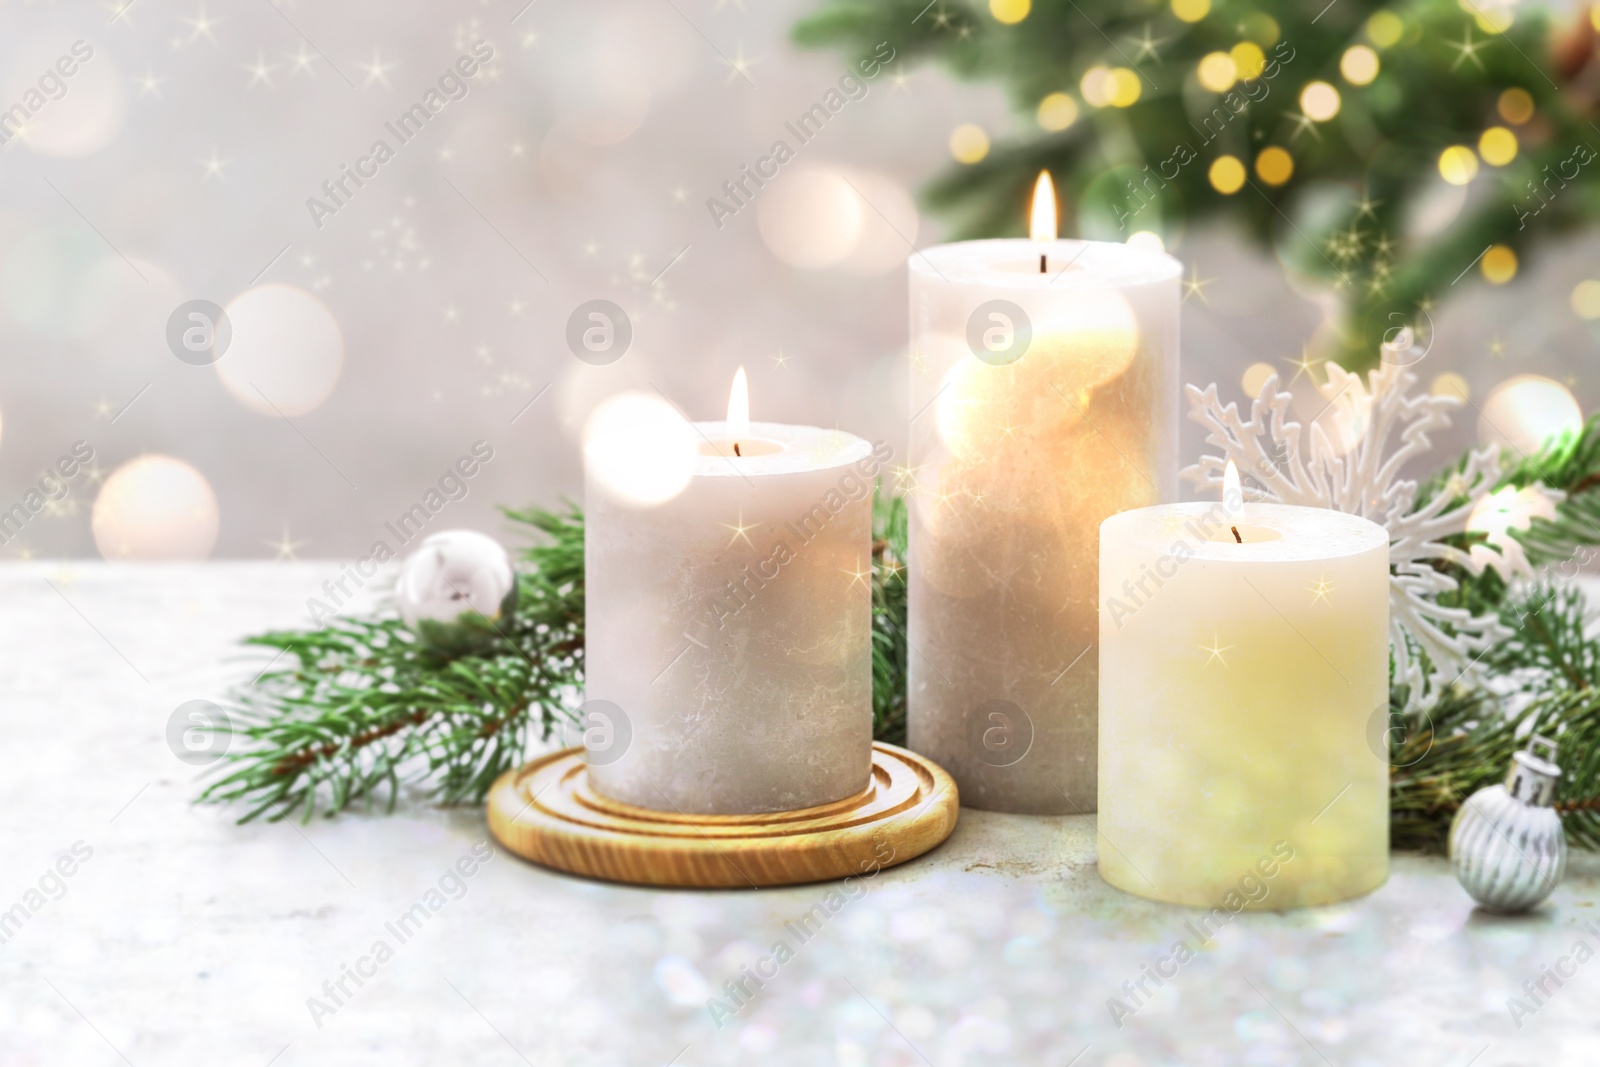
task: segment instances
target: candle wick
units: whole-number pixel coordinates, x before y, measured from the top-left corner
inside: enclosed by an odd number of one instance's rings
[[[1242,536],[1241,536],[1237,526],[1231,526],[1230,528],[1236,540],[1236,543],[1242,543]]]
[[[1046,258],[1047,260],[1047,253],[1040,253],[1040,273],[1043,274],[1047,273]]]
[[[735,442],[733,446],[733,449],[735,456],[740,456],[742,459],[742,452],[741,454],[739,443]]]

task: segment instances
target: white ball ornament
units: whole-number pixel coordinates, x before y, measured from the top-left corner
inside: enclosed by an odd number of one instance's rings
[[[430,535],[402,565],[393,597],[402,619],[427,649],[445,655],[457,655],[485,648],[506,630],[516,605],[516,577],[506,550],[494,539],[472,530],[447,530]]]
[[[1534,734],[1525,750],[1513,753],[1513,763],[1505,783],[1481,789],[1466,800],[1454,819],[1449,840],[1450,857],[1457,880],[1480,905],[1495,912],[1520,912],[1536,906],[1551,894],[1563,875],[1568,851],[1560,814],[1553,806],[1561,771],[1555,762],[1557,743]],[[1534,749],[1544,745],[1548,758],[1537,756]]]

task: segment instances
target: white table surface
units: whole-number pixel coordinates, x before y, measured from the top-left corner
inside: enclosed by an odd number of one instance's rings
[[[1441,1064],[1450,1067],[1600,1063],[1600,962],[1588,962],[1518,1028],[1506,1001],[1581,940],[1600,951],[1600,907],[1600,862],[1578,855],[1551,903],[1529,917],[1502,919],[1475,911],[1441,859],[1399,855],[1385,887],[1343,907],[1240,915],[1119,1029],[1107,1002],[1171,948],[1197,913],[1138,900],[1108,888],[1095,873],[1093,818],[1008,816],[965,810],[954,836],[934,854],[882,873],[803,945],[784,929],[828,893],[828,885],[761,891],[652,891],[576,880],[497,852],[440,911],[331,1014],[314,1021],[306,1001],[360,957],[453,864],[487,836],[481,811],[407,804],[394,814],[239,827],[229,809],[193,805],[197,774],[167,748],[166,720],[188,698],[216,698],[256,668],[235,642],[246,633],[304,622],[304,602],[338,566],[310,563],[148,566],[34,563],[0,566],[0,912],[17,903],[76,841],[93,854],[0,948],[0,1065],[384,1064],[784,1065],[1312,1065]],[[795,953],[732,1020],[716,1027],[705,1002],[783,938]]]

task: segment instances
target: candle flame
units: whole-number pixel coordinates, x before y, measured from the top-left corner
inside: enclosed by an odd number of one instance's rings
[[[1240,476],[1235,462],[1230,458],[1226,465],[1223,478],[1223,502],[1225,515],[1231,519],[1242,515],[1244,498]]]
[[[747,377],[744,367],[740,366],[734,376],[729,396],[727,412],[727,433],[736,444],[741,437],[749,436],[749,391]]]
[[[1041,171],[1035,186],[1032,203],[1030,225],[1030,238],[1035,241],[1054,241],[1058,236],[1057,207],[1053,184],[1048,171]]]

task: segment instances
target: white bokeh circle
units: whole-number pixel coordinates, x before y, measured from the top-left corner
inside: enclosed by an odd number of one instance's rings
[[[820,270],[840,264],[855,248],[864,228],[868,210],[843,170],[832,167],[815,166],[782,172],[762,190],[756,203],[760,233],[768,249],[783,262],[801,269]]]
[[[640,507],[654,506],[672,500],[688,486],[698,454],[700,438],[695,430],[672,405],[657,396],[641,392],[626,392],[610,397],[595,408],[585,424],[583,444],[586,474],[598,488],[617,501]]]
[[[0,109],[36,100],[41,103],[26,120],[26,130],[18,140],[37,154],[75,159],[95,153],[109,144],[122,129],[128,108],[123,76],[103,50],[85,42],[65,45],[54,38],[32,40],[8,57],[7,73],[0,81]],[[63,78],[56,64],[65,61],[74,73]],[[81,59],[83,46],[90,50],[89,59]],[[80,47],[78,54],[69,54],[71,47]],[[41,88],[41,78],[49,84]]]
[[[313,410],[325,401],[338,382],[343,362],[343,340],[338,320],[316,296],[295,286],[272,282],[240,293],[225,309],[232,327],[232,343],[214,366],[223,384],[238,401],[251,410],[270,416],[292,417]]]
[[[188,463],[165,455],[146,455],[122,465],[105,480],[93,504],[91,524],[96,546],[104,558],[112,560],[199,560],[207,557],[215,545],[220,525],[217,498],[205,477]]]
[[[1538,375],[1524,374],[1509,379],[1494,388],[1482,404],[1478,428],[1481,443],[1509,446],[1522,456],[1533,456],[1552,438],[1564,431],[1573,430],[1582,425],[1582,412],[1572,393],[1561,383]]]

